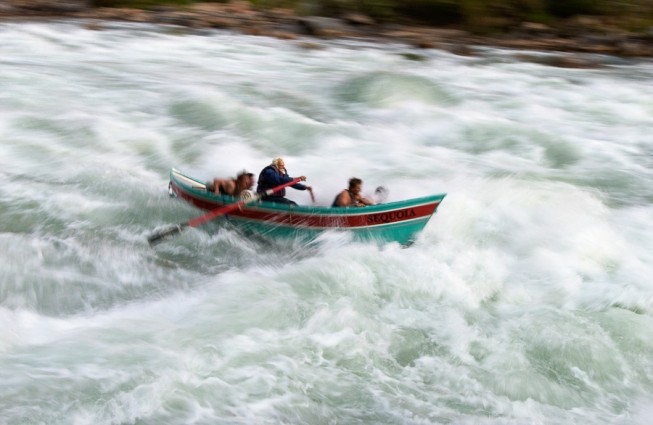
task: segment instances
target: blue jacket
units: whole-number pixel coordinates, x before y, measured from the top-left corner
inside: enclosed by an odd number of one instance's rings
[[[291,182],[294,178],[289,176],[287,173],[283,173],[273,165],[269,165],[262,170],[258,178],[257,192],[262,194],[267,190],[277,187],[285,183]],[[301,183],[297,183],[291,186],[291,187],[298,190],[306,190],[307,187]],[[285,197],[285,189],[281,189],[272,195],[274,197]]]

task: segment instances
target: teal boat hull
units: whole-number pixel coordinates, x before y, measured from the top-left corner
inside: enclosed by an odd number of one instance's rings
[[[433,216],[446,194],[439,194],[401,201],[356,208],[305,206],[272,203],[259,201],[230,212],[225,218],[234,226],[244,231],[274,238],[289,238],[302,241],[313,240],[325,232],[347,232],[356,240],[384,242],[396,242],[402,245],[411,244]],[[172,169],[170,173],[170,191],[178,197],[204,210],[213,210],[239,201],[239,199],[207,191],[205,183]]]

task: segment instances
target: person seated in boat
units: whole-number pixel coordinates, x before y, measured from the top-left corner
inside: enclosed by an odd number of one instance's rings
[[[285,168],[285,163],[283,158],[275,158],[270,165],[266,166],[260,173],[258,180],[257,193],[262,194],[263,201],[296,205],[294,201],[285,198],[286,193],[284,188],[270,195],[263,195],[268,190],[280,186],[295,179],[289,176]],[[312,194],[312,187],[301,183],[297,183],[289,187],[299,190],[307,190]],[[305,176],[298,177],[303,181],[307,180]]]
[[[233,196],[240,197],[247,191],[251,191],[255,183],[254,178],[254,174],[244,170],[238,174],[235,180],[235,187]]]
[[[254,184],[254,174],[244,170],[238,174],[236,178],[228,178],[224,179],[220,178],[214,178],[213,181],[206,184],[206,190],[214,193],[218,195],[225,195],[235,197],[240,196],[243,192],[251,189]]]
[[[362,188],[362,180],[355,177],[349,180],[349,187],[338,194],[333,202],[332,207],[362,207],[375,204],[375,202],[362,196],[361,194]]]
[[[207,183],[206,186],[207,191],[209,191],[219,195],[235,196],[236,186],[236,179],[230,178],[224,179],[218,178],[214,178],[212,182]]]

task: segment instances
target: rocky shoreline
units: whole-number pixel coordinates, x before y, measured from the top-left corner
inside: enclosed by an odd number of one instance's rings
[[[10,0],[0,5],[0,21],[17,20],[70,18],[84,20],[89,28],[101,30],[105,21],[124,21],[172,25],[194,29],[225,29],[251,35],[268,36],[291,40],[309,36],[323,39],[356,38],[379,42],[396,42],[426,49],[434,48],[447,50],[460,55],[475,55],[475,46],[487,46],[564,53],[549,55],[545,57],[522,55],[524,60],[533,60],[554,66],[574,68],[588,68],[601,66],[600,61],[588,59],[586,55],[570,55],[569,52],[615,56],[627,58],[653,58],[653,27],[642,33],[627,32],[611,25],[606,18],[592,17],[577,17],[555,27],[535,23],[523,22],[505,33],[495,36],[477,36],[462,29],[442,28],[414,25],[378,23],[368,16],[357,14],[349,14],[336,18],[316,16],[298,16],[288,9],[255,9],[247,2],[217,3],[198,3],[183,7],[161,6],[149,9],[103,8],[88,7],[84,0]]]

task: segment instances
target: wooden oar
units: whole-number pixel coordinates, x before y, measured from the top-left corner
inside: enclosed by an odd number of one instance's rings
[[[148,237],[148,243],[152,246],[162,241],[163,239],[182,232],[186,227],[196,227],[216,218],[240,208],[247,204],[260,200],[264,196],[268,196],[282,189],[300,182],[302,178],[296,178],[289,182],[274,188],[268,190],[262,194],[258,194],[250,198],[215,209],[201,216],[196,217],[185,222],[173,225],[154,233]]]

